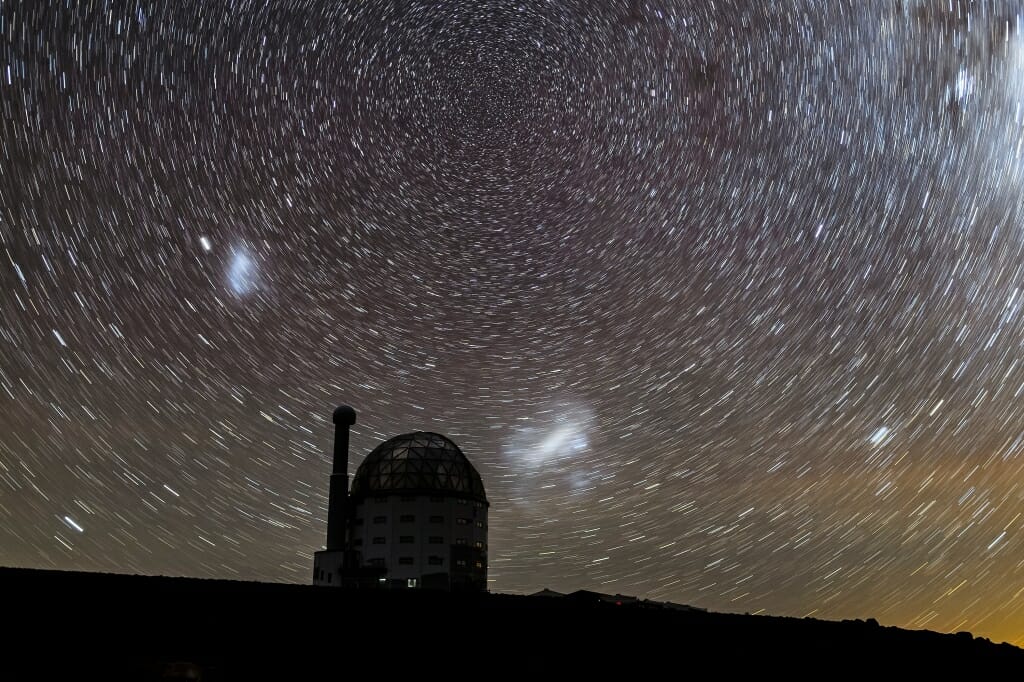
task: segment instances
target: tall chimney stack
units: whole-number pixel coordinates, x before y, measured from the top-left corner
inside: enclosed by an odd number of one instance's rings
[[[339,406],[334,410],[333,417],[335,431],[332,474],[330,480],[327,539],[326,550],[346,550],[346,513],[348,493],[347,461],[349,438],[349,427],[356,422],[356,411],[350,406]]]

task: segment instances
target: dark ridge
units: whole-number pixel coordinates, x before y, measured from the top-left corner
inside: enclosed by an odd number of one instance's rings
[[[673,678],[704,671],[846,678],[852,672],[884,675],[895,669],[947,673],[966,669],[977,675],[997,669],[1024,670],[1024,650],[962,633],[952,635],[879,626],[875,621],[835,621],[712,613],[693,608],[584,591],[562,596],[549,591],[543,596],[433,592],[424,590],[360,591],[299,585],[0,568],[0,594],[4,595],[4,679],[196,679],[209,680],[292,679],[448,679],[455,680],[508,679],[509,674],[605,679],[608,675],[663,671]]]

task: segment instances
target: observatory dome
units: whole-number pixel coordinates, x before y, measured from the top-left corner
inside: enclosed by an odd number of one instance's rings
[[[455,443],[441,434],[429,432],[415,432],[394,437],[377,446],[361,463],[353,479],[350,494],[355,498],[392,494],[407,495],[439,495],[464,498],[488,504],[481,476]]]

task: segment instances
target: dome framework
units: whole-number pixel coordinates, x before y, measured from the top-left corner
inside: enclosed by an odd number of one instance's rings
[[[430,432],[415,432],[394,437],[378,445],[359,466],[352,483],[350,494],[355,498],[389,494],[412,495],[442,495],[466,498],[489,505],[480,475],[455,443],[441,434]]]

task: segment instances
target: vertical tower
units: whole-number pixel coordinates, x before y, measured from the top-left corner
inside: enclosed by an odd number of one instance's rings
[[[335,426],[332,473],[330,479],[326,549],[315,553],[314,558],[314,577],[313,581],[315,585],[340,585],[342,581],[342,574],[347,567],[345,558],[348,550],[347,531],[348,484],[347,463],[350,426],[356,422],[356,411],[348,406],[339,406],[334,410],[333,419]]]

